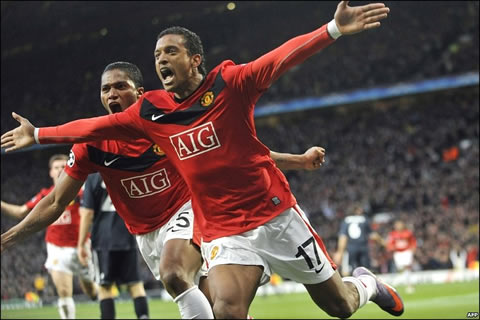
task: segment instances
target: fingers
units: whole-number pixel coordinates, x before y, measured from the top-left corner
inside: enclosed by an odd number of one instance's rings
[[[349,2],[350,1],[341,1],[339,5],[340,7],[345,8],[346,8]]]
[[[12,112],[12,117],[17,121],[21,123],[21,120],[25,119],[24,118],[14,112]]]
[[[386,7],[384,3],[372,3],[374,4],[369,4],[361,7],[361,8],[363,12],[367,12],[371,10],[382,8]]]
[[[1,147],[4,148],[9,147],[15,144],[14,143],[13,135],[12,131],[10,131],[1,136]]]

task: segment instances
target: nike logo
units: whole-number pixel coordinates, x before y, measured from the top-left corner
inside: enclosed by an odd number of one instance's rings
[[[164,116],[165,116],[165,114],[162,114],[158,115],[152,115],[151,119],[153,120],[151,121],[155,121],[160,118]]]
[[[109,166],[114,162],[118,160],[119,159],[121,158],[119,157],[116,158],[110,161],[105,160],[104,163],[104,165],[108,167]]]

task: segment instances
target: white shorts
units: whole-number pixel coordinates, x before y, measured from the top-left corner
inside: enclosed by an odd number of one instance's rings
[[[46,246],[47,250],[47,259],[44,266],[50,271],[58,271],[74,275],[88,281],[93,281],[94,277],[94,272],[93,263],[91,258],[90,239],[88,239],[86,243],[88,250],[89,256],[87,260],[88,262],[88,266],[83,266],[78,259],[76,247],[60,247],[51,243],[47,242]]]
[[[329,279],[335,272],[321,239],[311,226],[304,212],[296,205],[263,225],[241,234],[219,238],[212,241],[202,243],[202,254],[207,264],[209,270],[216,265],[231,264],[263,266],[264,270],[260,285],[267,283],[273,271],[282,277],[304,284],[314,284],[323,282]]]
[[[411,250],[404,250],[406,251],[402,251],[394,252],[393,256],[395,264],[397,271],[401,271],[407,267],[412,266],[413,262],[413,251]]]
[[[160,275],[159,271],[161,254],[165,243],[172,239],[193,239],[193,229],[194,219],[191,201],[185,203],[167,223],[158,229],[146,234],[136,235],[139,250],[152,273],[157,280],[160,280]],[[206,274],[206,270],[202,273]]]

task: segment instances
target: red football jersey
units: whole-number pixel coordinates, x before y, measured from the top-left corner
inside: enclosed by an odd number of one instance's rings
[[[60,247],[77,247],[80,219],[79,211],[81,192],[81,190],[78,195],[65,209],[61,216],[53,223],[47,227],[45,238],[46,241]],[[49,188],[43,188],[39,193],[26,203],[26,205],[30,210],[34,208],[36,204],[53,190],[54,186],[53,185]]]
[[[108,138],[126,140],[147,138],[159,145],[184,179],[191,191],[193,207],[204,240],[209,241],[221,237],[245,232],[265,223],[296,203],[285,177],[269,156],[269,149],[257,139],[254,122],[254,107],[263,92],[283,73],[333,42],[324,25],[315,31],[292,39],[276,49],[247,64],[236,65],[231,61],[225,61],[212,70],[198,89],[183,101],[177,101],[172,93],[161,90],[147,92],[132,106],[123,112],[107,116],[75,121],[62,126],[39,129],[38,136],[40,143],[63,142],[83,142]]]
[[[416,239],[413,233],[409,230],[405,230],[401,231],[394,230],[389,233],[387,244],[387,249],[391,251],[403,251],[416,248]]]
[[[75,144],[71,150],[70,158],[65,169],[66,173],[74,179],[84,181],[90,173],[99,172],[103,179],[107,190],[118,214],[122,217],[130,234],[145,234],[157,229],[169,221],[176,211],[190,199],[190,193],[184,181],[159,147],[147,140],[142,139],[129,143],[118,141],[108,140],[84,144]]]

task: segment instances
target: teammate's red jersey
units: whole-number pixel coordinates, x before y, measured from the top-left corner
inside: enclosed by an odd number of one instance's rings
[[[394,230],[389,233],[387,244],[387,249],[390,251],[398,252],[416,248],[416,239],[413,233],[409,230],[404,230],[400,231]]]
[[[73,146],[65,171],[71,177],[78,180],[84,181],[90,173],[99,172],[103,179],[107,190],[118,214],[122,217],[130,234],[144,234],[157,229],[169,221],[176,211],[190,199],[190,193],[184,181],[159,147],[144,139],[140,139],[134,142],[128,143],[120,141],[107,140],[85,144],[77,144]]]
[[[328,34],[325,25],[313,32],[292,39],[278,48],[247,64],[237,65],[230,61],[225,61],[212,70],[198,89],[183,101],[177,101],[172,93],[161,90],[147,92],[132,106],[123,112],[107,116],[75,121],[59,127],[41,128],[38,133],[40,143],[59,142],[83,142],[108,138],[125,140],[148,138],[160,146],[185,180],[192,193],[193,208],[204,240],[209,241],[221,237],[245,232],[265,223],[296,203],[286,179],[269,156],[269,149],[257,139],[254,123],[254,107],[263,92],[285,71],[298,64],[334,41]]]
[[[46,241],[60,247],[77,247],[80,220],[79,209],[82,189],[77,196],[65,209],[61,216],[53,223],[47,227],[45,238]],[[26,203],[26,205],[30,210],[34,208],[36,204],[53,190],[54,186],[53,185],[49,188],[43,188],[39,193]]]

